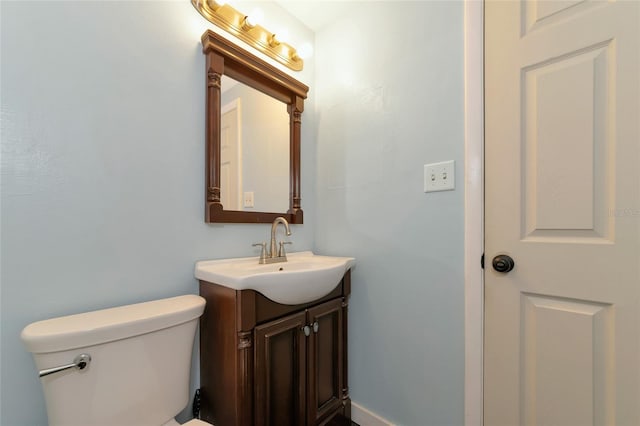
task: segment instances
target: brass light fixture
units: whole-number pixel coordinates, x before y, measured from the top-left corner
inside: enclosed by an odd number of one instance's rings
[[[256,23],[250,21],[250,17],[238,11],[228,4],[223,4],[219,3],[214,0],[191,0],[192,4],[204,18],[276,60],[294,71],[300,71],[303,67],[303,61],[298,55],[295,49],[290,45],[277,39],[277,36]]]

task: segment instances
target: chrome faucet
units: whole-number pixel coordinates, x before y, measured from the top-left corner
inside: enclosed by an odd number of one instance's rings
[[[283,262],[287,261],[286,253],[284,247],[285,244],[291,244],[291,242],[282,241],[278,243],[276,239],[276,232],[279,223],[284,225],[287,237],[291,235],[288,221],[283,217],[277,217],[273,222],[271,228],[270,250],[267,253],[266,247],[266,243],[261,243],[253,244],[253,246],[261,246],[261,252],[259,260],[259,264],[266,264]]]

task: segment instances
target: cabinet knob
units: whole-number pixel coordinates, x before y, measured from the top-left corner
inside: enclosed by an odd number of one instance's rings
[[[317,333],[319,329],[319,324],[317,321],[313,323],[313,329],[314,333]]]
[[[307,337],[310,336],[311,332],[311,328],[307,325],[306,324],[303,328],[302,326],[302,330]]]

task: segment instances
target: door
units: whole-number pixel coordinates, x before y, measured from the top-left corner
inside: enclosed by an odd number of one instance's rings
[[[640,425],[640,91],[640,1],[533,1],[488,1],[485,5],[485,215],[485,350],[484,405],[485,425]],[[492,268],[492,257],[506,253],[516,262],[512,272],[500,273]]]
[[[337,299],[312,308],[308,309],[309,323],[312,329],[309,341],[308,366],[308,395],[307,399],[308,415],[308,425],[316,425],[328,419],[343,409],[342,393],[343,389],[343,363],[344,359],[343,336],[344,329],[342,299]]]
[[[305,419],[305,412],[307,341],[304,329],[307,324],[305,311],[255,327],[255,411],[254,425],[259,426],[297,426],[304,425]],[[309,327],[306,334],[310,334]]]
[[[223,107],[221,117],[221,129],[220,133],[221,153],[220,167],[221,171],[221,202],[225,210],[242,210],[241,200],[242,200],[241,190],[242,186],[242,165],[240,128],[241,122],[241,100],[238,98]]]

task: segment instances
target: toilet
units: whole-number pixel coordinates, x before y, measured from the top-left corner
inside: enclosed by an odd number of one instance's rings
[[[174,417],[186,407],[189,401],[189,382],[193,343],[198,321],[204,310],[205,300],[196,294],[176,297],[56,318],[33,323],[24,328],[21,337],[26,347],[32,354],[40,374],[46,403],[49,425],[75,426],[178,426]],[[184,425],[192,426],[211,426],[195,418]]]

